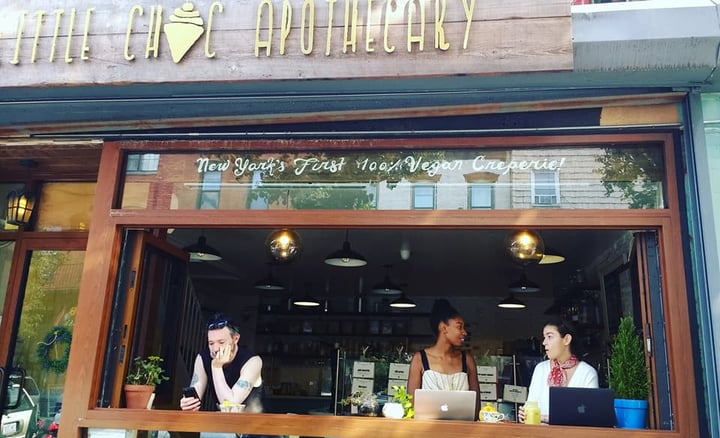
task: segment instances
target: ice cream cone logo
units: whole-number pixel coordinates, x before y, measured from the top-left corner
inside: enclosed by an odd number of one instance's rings
[[[179,63],[187,53],[202,35],[204,32],[204,22],[199,12],[191,2],[185,2],[181,8],[176,8],[173,14],[170,18],[170,22],[164,25],[164,32],[169,45],[172,58],[175,63]]]

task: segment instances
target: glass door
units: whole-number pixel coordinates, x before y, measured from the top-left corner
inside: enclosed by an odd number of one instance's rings
[[[83,266],[85,240],[47,238],[42,240],[28,239],[16,242],[6,242],[0,245],[0,295],[4,302],[2,320],[2,334],[11,334],[0,341],[0,365],[3,371],[3,408],[1,436],[14,438],[38,436],[55,436],[59,426],[64,384],[74,326],[78,295]]]

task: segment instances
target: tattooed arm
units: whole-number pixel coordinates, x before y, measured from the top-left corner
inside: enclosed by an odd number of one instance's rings
[[[222,373],[222,369],[213,368],[213,382],[218,400],[221,402],[226,400],[237,403],[242,403],[246,400],[252,389],[262,383],[261,377],[262,361],[259,356],[253,356],[243,365],[238,380],[234,382],[232,388],[229,387]]]
[[[197,355],[195,360],[193,374],[190,385],[195,387],[198,394],[202,397],[207,386],[207,378],[200,355]],[[191,397],[185,397],[183,396],[180,401],[180,406],[182,410],[200,410],[201,400]]]

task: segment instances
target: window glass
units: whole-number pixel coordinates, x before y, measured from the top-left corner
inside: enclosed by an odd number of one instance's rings
[[[400,150],[266,152],[170,153],[157,154],[157,173],[126,172],[120,207],[127,209],[356,209],[396,210],[429,209],[452,210],[474,208],[476,200],[482,208],[525,209],[549,205],[565,209],[600,208],[611,209],[664,208],[664,162],[660,143],[605,146],[527,147],[508,149],[473,148],[438,150],[404,148]],[[488,194],[486,188],[471,188],[474,183],[493,183],[492,193]]]
[[[535,171],[532,173],[533,181],[532,187],[533,193],[533,204],[540,206],[554,205],[558,204],[559,194],[558,196],[557,172],[551,171]]]
[[[473,209],[492,208],[493,204],[492,194],[493,186],[489,183],[474,183],[469,186],[470,191],[469,202],[469,208]]]
[[[79,183],[75,182],[55,182],[43,184],[38,201],[36,227],[37,231],[71,231],[86,230],[90,227],[91,212],[95,194],[96,182]]]
[[[433,209],[435,206],[435,189],[433,185],[414,185],[413,188],[413,208],[418,209]]]

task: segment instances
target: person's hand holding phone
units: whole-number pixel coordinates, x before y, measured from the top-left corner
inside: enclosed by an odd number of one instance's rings
[[[192,410],[196,411],[200,409],[201,401],[198,395],[196,390],[194,386],[191,386],[183,388],[183,396],[180,400],[180,408],[183,410]]]

